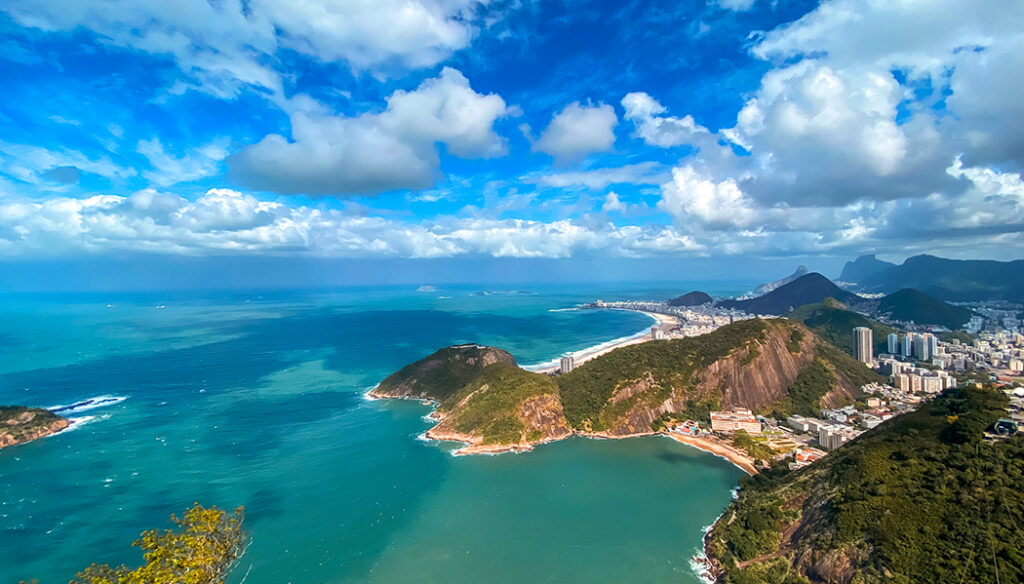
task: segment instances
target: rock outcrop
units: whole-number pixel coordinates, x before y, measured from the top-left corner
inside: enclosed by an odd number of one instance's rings
[[[21,444],[45,437],[65,429],[70,425],[69,421],[45,409],[14,406],[0,406],[0,448]]]

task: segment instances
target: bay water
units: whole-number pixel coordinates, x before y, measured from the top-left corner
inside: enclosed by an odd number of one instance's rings
[[[742,472],[723,460],[660,437],[608,441],[574,438],[521,454],[452,457],[455,446],[422,440],[429,408],[416,402],[366,399],[365,393],[391,372],[448,344],[476,342],[508,349],[522,365],[537,364],[649,328],[652,321],[643,314],[610,310],[563,310],[594,299],[663,299],[698,287],[718,295],[743,293],[751,283],[687,283],[675,285],[535,285],[507,291],[478,286],[368,288],[324,291],[0,296],[0,404],[73,407],[62,412],[78,421],[71,431],[0,451],[0,583],[36,578],[43,584],[64,582],[91,563],[139,565],[142,555],[130,545],[142,530],[168,527],[167,518],[197,502],[229,509],[244,505],[251,545],[229,581],[235,584],[604,582],[627,583],[698,583],[689,562],[700,546],[703,529],[723,511]]]

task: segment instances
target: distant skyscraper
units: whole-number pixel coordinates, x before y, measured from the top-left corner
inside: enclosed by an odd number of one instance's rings
[[[937,354],[938,350],[938,338],[934,335],[930,333],[925,333],[924,335],[928,342],[930,356],[933,357]]]
[[[572,371],[575,367],[575,360],[573,355],[566,354],[561,357],[560,362],[560,373],[564,374]]]
[[[890,333],[888,336],[888,354],[895,355],[899,354],[899,335],[895,333]]]
[[[854,351],[856,359],[866,364],[871,364],[873,357],[873,352],[872,329],[865,327],[857,327],[853,329],[854,337]]]
[[[930,359],[930,346],[927,338],[923,335],[916,335],[913,342],[913,354],[914,358],[920,361],[926,361]]]
[[[902,337],[901,342],[902,343],[901,350],[901,355],[908,358],[912,356],[913,334],[909,333]]]

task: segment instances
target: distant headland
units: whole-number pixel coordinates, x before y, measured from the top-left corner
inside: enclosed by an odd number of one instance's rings
[[[60,432],[70,426],[70,421],[46,409],[17,406],[0,406],[0,448],[22,444]]]

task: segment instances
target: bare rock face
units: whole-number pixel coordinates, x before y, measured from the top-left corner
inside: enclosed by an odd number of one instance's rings
[[[557,395],[551,394],[534,396],[522,402],[519,415],[527,429],[527,436],[532,432],[538,432],[540,436],[531,442],[548,442],[562,439],[570,436],[572,432],[564,415],[562,404]]]
[[[645,400],[639,398],[638,403],[612,425],[607,434],[613,436],[626,436],[651,432],[651,424],[663,414],[685,410],[687,399],[718,397],[719,408],[726,409],[739,407],[753,409],[769,406],[787,396],[787,390],[797,377],[801,370],[814,360],[817,338],[802,325],[773,323],[764,339],[757,340],[706,367],[693,381],[695,389],[685,392],[674,390],[665,399]],[[619,388],[610,401],[613,405],[652,390],[655,384],[653,376],[649,375]],[[789,345],[794,327],[804,332],[797,352],[791,352]],[[836,400],[841,400],[844,393],[837,393]]]
[[[742,362],[749,356],[747,351],[737,353],[713,363],[703,373],[698,387],[708,391],[720,387],[722,394],[720,405],[723,409],[739,407],[753,409],[769,406],[786,397],[788,388],[795,380],[800,371],[814,360],[814,347],[818,339],[807,330],[800,342],[799,352],[793,354],[787,347],[791,333],[791,327],[775,326],[770,329],[766,339],[757,342],[758,355],[747,363]]]
[[[45,409],[20,407],[0,407],[0,448],[26,443],[55,433],[65,429],[70,425],[69,421]]]

